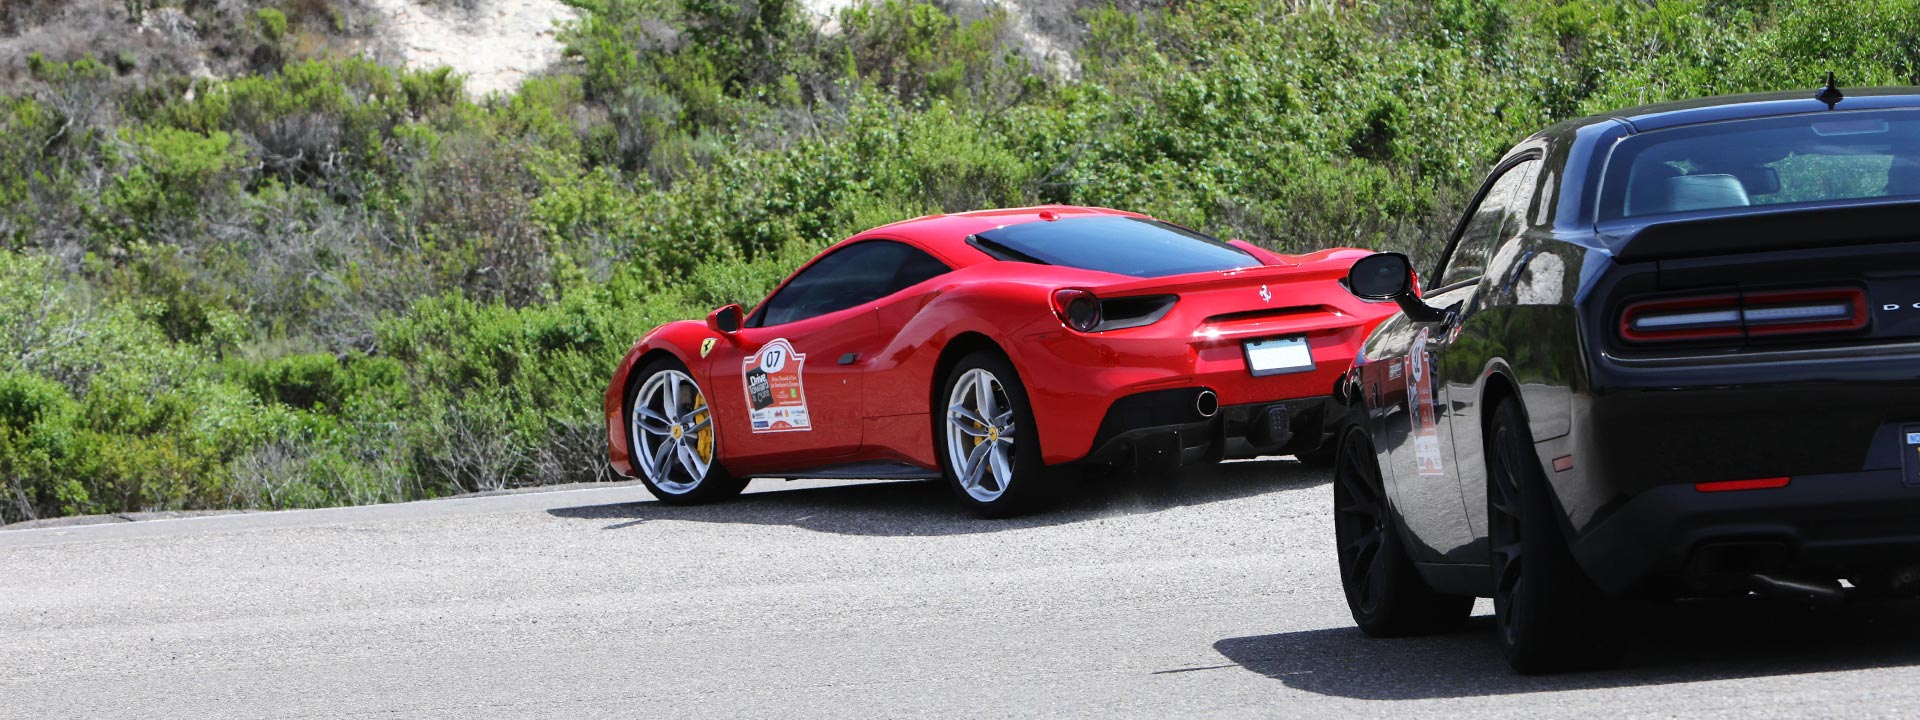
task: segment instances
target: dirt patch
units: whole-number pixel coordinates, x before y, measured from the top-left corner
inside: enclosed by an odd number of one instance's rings
[[[561,23],[577,19],[577,12],[555,0],[476,0],[466,3],[431,3],[414,0],[366,0],[387,17],[386,37],[398,47],[404,64],[413,68],[448,67],[466,76],[468,92],[477,97],[496,92],[509,92],[528,76],[559,60],[562,48],[555,35]]]

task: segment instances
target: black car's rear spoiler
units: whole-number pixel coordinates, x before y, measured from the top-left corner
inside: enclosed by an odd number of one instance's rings
[[[1673,259],[1735,252],[1747,252],[1863,244],[1920,239],[1920,200],[1786,210],[1654,223],[1623,238],[1614,255],[1621,262]]]

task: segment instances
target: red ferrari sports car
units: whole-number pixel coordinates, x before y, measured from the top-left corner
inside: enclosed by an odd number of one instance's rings
[[[1055,495],[1052,469],[1075,463],[1174,465],[1265,453],[1313,456],[1343,411],[1326,407],[1359,342],[1397,306],[1358,299],[1342,285],[1349,266],[1367,251],[1338,249],[1286,257],[1240,241],[1226,242],[1142,215],[1100,208],[1049,206],[930,216],[879,227],[836,243],[799,269],[751,312],[730,304],[699,320],[668,323],[641,338],[618,366],[604,399],[612,466],[621,474],[640,478],[662,502],[697,503],[736,495],[750,478],[945,478],[961,501],[983,516],[1013,515]]]

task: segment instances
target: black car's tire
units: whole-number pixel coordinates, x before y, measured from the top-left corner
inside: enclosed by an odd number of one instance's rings
[[[1330,468],[1334,466],[1338,458],[1340,436],[1336,435],[1323,441],[1319,447],[1307,451],[1296,453],[1295,458],[1304,465],[1316,468]]]
[[[1570,551],[1550,497],[1547,482],[1532,446],[1530,431],[1516,399],[1507,398],[1495,410],[1488,445],[1488,519],[1497,635],[1509,664],[1517,673],[1532,674],[1603,667],[1617,662],[1623,648],[1619,623],[1620,612],[1592,582]]]
[[[955,496],[976,515],[991,518],[1008,517],[1037,510],[1058,499],[1060,483],[1042,459],[1035,422],[1024,386],[1011,362],[995,351],[976,351],[962,358],[944,378],[936,398],[934,440],[942,473]]]
[[[1393,520],[1372,442],[1364,427],[1349,424],[1336,438],[1335,476],[1333,481],[1338,558],[1344,592],[1353,618],[1362,631],[1373,637],[1391,637],[1440,633],[1458,629],[1469,616],[1475,598],[1437,593],[1421,578],[1406,553]]]
[[[1322,411],[1336,415],[1328,418],[1329,424],[1322,427],[1330,427],[1334,430],[1316,448],[1295,454],[1296,459],[1304,465],[1317,468],[1333,468],[1337,462],[1345,431],[1350,427],[1363,426],[1365,415],[1358,389],[1329,398]]]
[[[749,479],[732,477],[718,461],[718,433],[707,410],[704,392],[676,358],[659,358],[646,364],[629,384],[625,404],[627,441],[634,473],[657,499],[666,504],[693,505],[731,498],[741,493]]]

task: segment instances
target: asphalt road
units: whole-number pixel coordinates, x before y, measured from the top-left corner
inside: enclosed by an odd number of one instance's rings
[[[239,515],[82,527],[0,531],[0,717],[747,717],[1052,716],[1200,717],[1433,716],[1516,717],[1746,716],[1920,716],[1920,604],[1885,604],[1814,610],[1747,600],[1681,604],[1649,616],[1622,670],[1538,678],[1511,676],[1498,658],[1484,604],[1465,633],[1413,640],[1368,640],[1352,628],[1338,590],[1325,476],[1286,460],[1231,463],[1167,492],[1124,482],[1087,488],[1068,509],[1010,521],[980,521],[960,513],[936,483],[758,483],[740,501],[703,508],[662,507],[635,486],[349,509]]]

